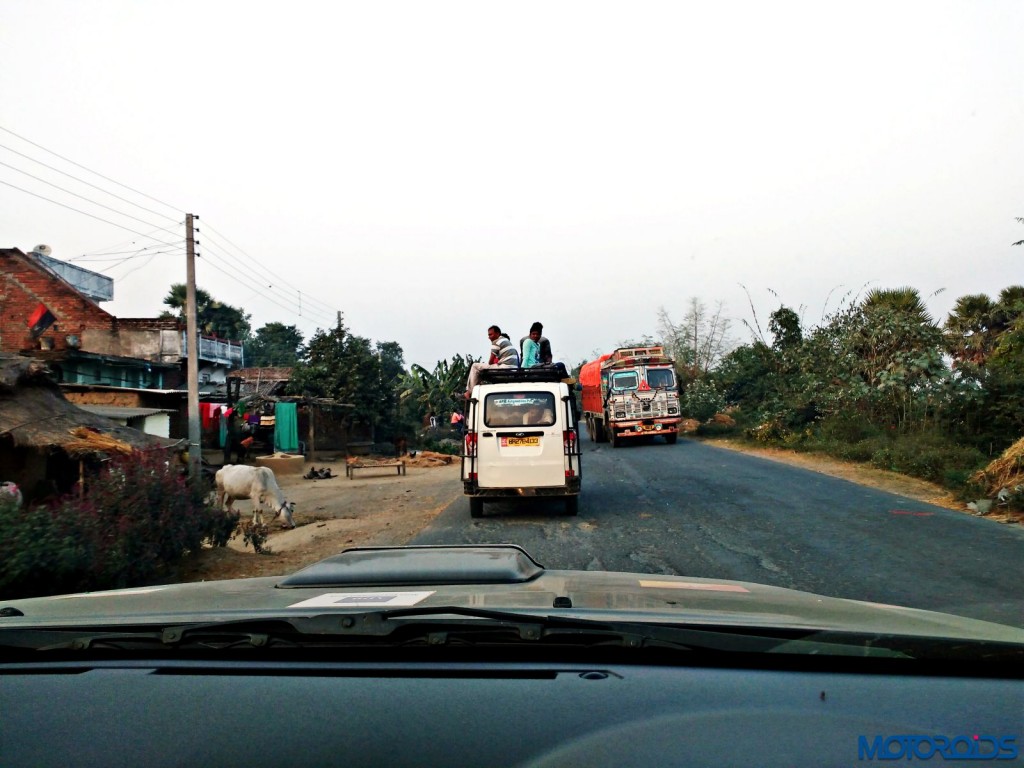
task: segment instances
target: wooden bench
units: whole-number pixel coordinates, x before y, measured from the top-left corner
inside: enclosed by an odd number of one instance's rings
[[[355,470],[360,469],[370,469],[395,468],[398,475],[406,475],[406,465],[402,460],[395,460],[365,461],[360,460],[348,463],[346,463],[346,474],[350,480],[354,477]]]

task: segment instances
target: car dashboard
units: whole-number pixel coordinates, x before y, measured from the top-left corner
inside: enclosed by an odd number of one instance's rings
[[[382,653],[287,652],[281,657],[254,649],[163,658],[153,654],[91,652],[88,659],[13,660],[0,665],[0,762],[4,767],[49,765],[112,766],[230,765],[259,766],[664,766],[897,764],[904,759],[944,764],[949,753],[936,750],[935,737],[968,739],[956,748],[999,756],[999,765],[1020,764],[1016,739],[1024,710],[1024,685],[1018,677],[1003,679],[901,660],[772,658],[732,664],[681,661],[644,650],[587,651],[583,654],[489,652],[446,648]]]

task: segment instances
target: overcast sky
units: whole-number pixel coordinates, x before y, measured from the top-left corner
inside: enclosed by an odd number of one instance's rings
[[[867,288],[913,286],[941,320],[958,296],[1024,283],[1024,226],[1014,220],[1024,214],[1024,2],[617,2],[192,2],[1,0],[0,16],[0,247],[51,246],[54,256],[115,277],[115,299],[103,307],[122,317],[156,316],[171,282],[185,282],[184,213],[199,215],[197,283],[216,298],[250,312],[254,329],[273,321],[297,325],[307,338],[341,312],[352,333],[401,344],[407,364],[433,365],[455,354],[487,354],[486,327],[495,322],[517,340],[535,319],[543,322],[557,357],[572,365],[629,338],[656,333],[659,306],[680,322],[691,297],[724,305],[737,341],[747,342],[755,308],[761,323],[782,302],[798,310],[808,325]]]

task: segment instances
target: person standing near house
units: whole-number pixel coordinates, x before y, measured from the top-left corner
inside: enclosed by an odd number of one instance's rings
[[[240,421],[241,414],[237,408],[229,407],[224,414],[226,421],[226,432],[223,449],[223,465],[230,464],[232,452],[236,453],[238,463],[243,463],[247,455],[247,449],[242,441],[244,437]]]
[[[490,359],[496,361],[486,363],[476,362],[471,366],[467,383],[467,387],[464,397],[468,400],[479,379],[480,371],[484,369],[506,367],[519,367],[519,355],[510,340],[507,334],[503,334],[497,325],[492,325],[487,330],[488,337],[491,342]]]
[[[463,435],[464,420],[464,416],[461,409],[456,409],[451,416],[450,422],[453,429],[457,430],[460,435]]]

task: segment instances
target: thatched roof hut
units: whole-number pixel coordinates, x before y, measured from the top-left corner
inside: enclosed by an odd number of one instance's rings
[[[0,356],[0,465],[3,475],[0,481],[8,480],[18,483],[29,498],[65,493],[79,480],[85,464],[94,465],[117,453],[157,450],[185,450],[184,442],[156,437],[118,424],[104,417],[90,413],[67,401],[45,364],[31,358],[16,356]]]

